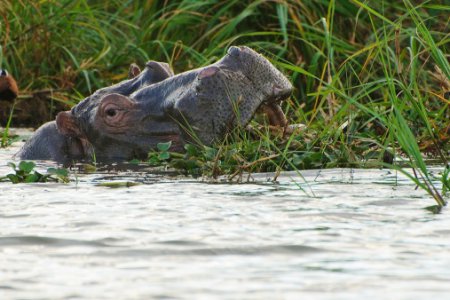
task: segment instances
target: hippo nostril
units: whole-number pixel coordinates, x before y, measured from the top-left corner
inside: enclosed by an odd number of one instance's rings
[[[274,86],[273,84],[272,95],[278,97],[282,97],[286,94],[290,92],[285,89],[284,89],[280,86],[276,84]]]
[[[287,98],[288,98],[292,91],[292,89],[288,87],[283,87],[277,84],[274,84],[272,87],[272,95],[273,99],[275,102],[283,100]]]

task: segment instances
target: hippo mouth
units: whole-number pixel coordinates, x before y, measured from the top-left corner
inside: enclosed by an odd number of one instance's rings
[[[253,110],[253,114],[266,114],[270,126],[278,126],[283,128],[287,126],[287,120],[280,105],[282,101],[288,99],[292,92],[293,87],[287,78],[266,59],[260,54],[245,46],[232,46],[227,50],[227,55],[222,62],[218,62],[221,68],[232,72],[234,71],[243,74],[248,82],[255,90],[253,97],[260,97],[257,101],[260,104],[249,110]],[[205,72],[208,76],[213,76],[217,71],[212,72],[208,69],[204,69],[198,78],[203,77]],[[251,118],[247,118],[244,122],[249,122]],[[246,102],[253,102],[247,99]]]

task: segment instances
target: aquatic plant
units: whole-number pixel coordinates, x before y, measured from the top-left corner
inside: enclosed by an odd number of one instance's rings
[[[68,174],[68,170],[64,168],[48,168],[46,174],[43,174],[35,170],[36,164],[30,161],[22,161],[17,165],[11,162],[7,164],[13,169],[14,173],[8,174],[4,177],[0,177],[0,181],[9,181],[15,184],[20,183],[24,183],[47,182],[51,181],[60,182],[69,182]]]
[[[442,187],[442,193],[445,197],[450,191],[450,165],[447,165],[447,166],[442,173],[441,177]]]
[[[1,138],[0,147],[4,148],[11,144],[12,142],[16,140],[17,136],[11,136],[9,130],[11,126],[12,119],[14,110],[14,103],[10,111],[9,117],[7,121],[6,125],[3,131],[2,133],[1,131]]]
[[[153,151],[148,154],[148,163],[152,165],[158,165],[168,160],[170,157],[169,149],[170,149],[172,143],[169,141],[170,142],[162,143],[158,143],[157,146],[157,151]]]

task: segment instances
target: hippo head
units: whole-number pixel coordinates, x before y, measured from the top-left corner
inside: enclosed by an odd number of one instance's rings
[[[100,89],[74,107],[71,111],[59,113],[56,120],[59,132],[70,137],[80,139],[87,148],[94,151],[97,159],[103,161],[127,160],[133,158],[145,158],[148,152],[161,142],[172,141],[172,151],[182,150],[183,143],[190,142],[202,143],[208,145],[222,138],[228,130],[236,126],[247,124],[261,105],[275,103],[287,98],[291,94],[292,84],[264,57],[247,47],[231,47],[222,59],[211,65],[174,76],[166,63],[149,62],[141,73],[133,71],[135,77],[110,87]]]

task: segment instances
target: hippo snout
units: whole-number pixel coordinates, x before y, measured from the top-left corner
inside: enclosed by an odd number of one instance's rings
[[[187,124],[183,125],[194,131],[194,135],[204,144],[211,144],[223,137],[228,130],[237,126],[245,126],[251,119],[261,105],[270,104],[274,105],[289,97],[292,91],[292,86],[288,79],[265,58],[248,47],[229,47],[227,55],[216,63],[212,65],[193,71],[193,80],[187,85],[191,89],[184,89],[181,93],[177,92],[172,94],[174,98],[169,102],[174,105],[169,107],[168,110],[175,120],[185,120]],[[193,133],[183,131],[187,140]]]
[[[292,93],[292,87],[291,85],[287,86],[280,86],[276,84],[275,83],[272,87],[272,93],[270,97],[269,98],[268,103],[279,102],[288,98]]]
[[[228,49],[227,53],[228,55],[223,59],[223,63],[225,66],[229,65],[234,69],[239,70],[251,81],[253,85],[265,95],[265,98],[263,102],[268,103],[278,102],[287,98],[291,95],[293,89],[292,85],[286,77],[268,61],[265,57],[248,47],[244,46],[233,46]]]

